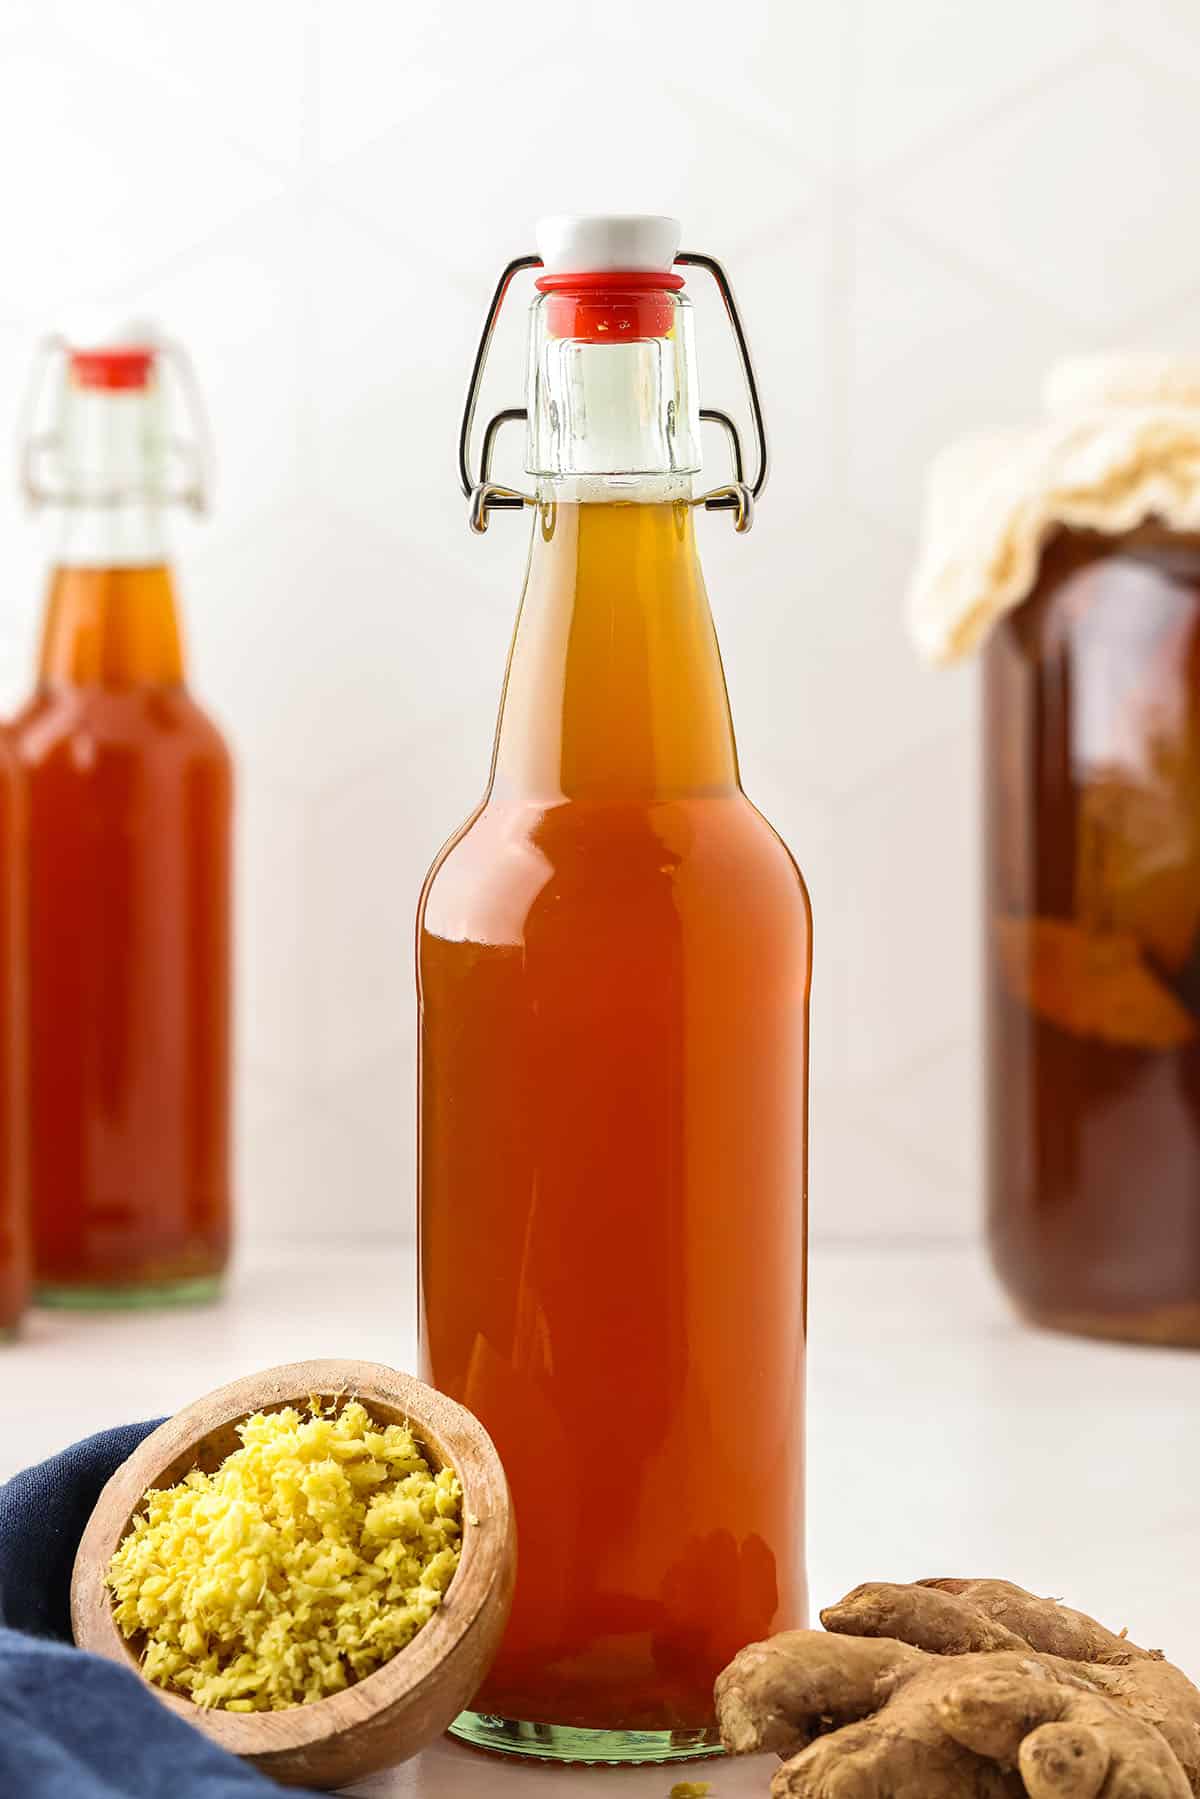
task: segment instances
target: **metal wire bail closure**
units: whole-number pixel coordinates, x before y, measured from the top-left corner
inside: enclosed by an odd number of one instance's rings
[[[25,501],[32,509],[47,505],[118,505],[144,494],[144,488],[124,483],[82,495],[49,485],[42,475],[44,461],[62,450],[63,436],[60,422],[71,345],[61,335],[49,335],[38,341],[22,408],[19,439],[19,482]],[[202,515],[210,509],[213,458],[211,435],[191,360],[179,342],[158,338],[152,346],[157,360],[171,367],[192,428],[192,437],[167,436],[167,453],[180,470],[178,485],[166,487],[159,497],[163,503],[179,503]],[[52,380],[56,387],[49,429],[38,430],[36,424]]]
[[[469,503],[469,526],[477,533],[486,532],[491,510],[517,510],[536,504],[535,496],[491,482],[490,473],[496,437],[504,424],[527,421],[527,408],[506,408],[494,415],[485,427],[477,474],[471,471],[471,449],[474,423],[484,371],[503,302],[514,277],[525,270],[543,267],[542,258],[531,254],[514,258],[504,268],[492,296],[473,363],[459,434],[458,459],[460,486]],[[716,284],[733,331],[752,416],[756,448],[756,465],[753,480],[746,481],[740,432],[731,415],[718,409],[700,408],[700,419],[720,425],[729,442],[734,480],[695,497],[692,503],[711,511],[733,511],[735,531],[746,533],[753,525],[754,507],[766,484],[769,470],[768,442],[758,387],[745,330],[728,275],[719,261],[701,253],[679,252],[674,265],[703,268]]]

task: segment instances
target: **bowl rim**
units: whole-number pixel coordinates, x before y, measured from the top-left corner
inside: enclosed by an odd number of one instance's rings
[[[234,1380],[188,1405],[150,1433],[108,1480],[96,1503],[76,1553],[71,1586],[71,1619],[76,1645],[131,1668],[165,1706],[237,1755],[260,1757],[273,1749],[292,1754],[372,1723],[413,1697],[469,1640],[490,1600],[511,1581],[512,1528],[511,1501],[499,1456],[481,1423],[464,1408],[413,1377],[385,1365],[354,1360],[322,1359],[285,1364]],[[342,1691],[280,1710],[245,1712],[200,1707],[190,1698],[148,1681],[140,1665],[134,1641],[123,1637],[103,1575],[149,1490],[217,1430],[227,1429],[256,1412],[304,1403],[311,1397],[353,1399],[403,1415],[423,1447],[454,1468],[462,1488],[462,1558],[437,1612],[405,1646],[376,1669]]]

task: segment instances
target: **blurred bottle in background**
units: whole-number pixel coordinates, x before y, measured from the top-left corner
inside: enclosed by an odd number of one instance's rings
[[[990,1232],[996,1267],[1022,1313],[1044,1326],[1111,1338],[1200,1345],[1200,361],[1149,356],[1066,363],[1051,376],[1045,425],[990,455],[976,445],[943,464],[933,492],[928,544],[915,591],[917,631],[933,654],[949,658],[983,641],[987,1156]]]
[[[56,384],[48,429],[30,435],[25,478],[31,500],[56,509],[59,535],[46,602],[36,691],[12,727],[28,790],[30,1173],[36,1287],[42,1304],[117,1306],[199,1300],[215,1295],[229,1250],[231,760],[221,735],[187,691],[179,614],[165,543],[164,512],[172,500],[203,507],[203,456],[170,433],[165,368],[175,368],[191,400],[187,363],[136,326],[99,343],[46,346]]]
[[[24,862],[26,854],[23,786],[17,761],[4,734],[0,731],[0,1341],[14,1332],[27,1302],[29,1286],[28,1203],[26,1175],[26,1083],[24,911]]]

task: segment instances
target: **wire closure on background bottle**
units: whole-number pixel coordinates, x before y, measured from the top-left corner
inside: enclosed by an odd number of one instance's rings
[[[72,347],[62,336],[49,335],[38,342],[21,412],[19,450],[21,491],[29,507],[86,505],[117,506],[133,499],[150,497],[164,503],[185,505],[200,515],[206,513],[210,503],[213,457],[210,431],[191,360],[180,344],[163,338],[152,343],[155,359],[171,368],[192,427],[192,437],[166,436],[166,453],[182,470],[179,485],[156,490],[138,482],[120,482],[109,486],[80,489],[53,486],[42,477],[45,460],[63,454],[64,440],[61,422],[65,404],[68,363]],[[52,422],[47,430],[36,429],[52,379],[56,387],[49,413]]]
[[[469,503],[470,529],[482,534],[488,528],[488,514],[494,510],[519,510],[536,504],[535,496],[492,482],[490,473],[496,438],[504,425],[529,418],[526,407],[506,408],[492,416],[484,431],[477,477],[471,468],[471,441],[483,376],[502,305],[512,281],[519,272],[544,266],[538,255],[525,255],[513,259],[505,266],[492,296],[473,363],[459,435],[458,456],[460,486]],[[697,496],[691,503],[712,511],[733,511],[735,528],[741,534],[752,527],[755,503],[765,487],[769,470],[768,440],[758,387],[745,331],[729,278],[718,260],[700,253],[679,252],[674,264],[701,268],[711,276],[722,299],[736,343],[750,407],[756,442],[756,465],[753,480],[746,481],[740,432],[732,416],[716,408],[700,408],[700,420],[720,424],[729,442],[734,480]]]

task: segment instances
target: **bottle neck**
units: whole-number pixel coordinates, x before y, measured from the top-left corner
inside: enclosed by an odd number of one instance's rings
[[[60,562],[51,573],[42,633],[39,678],[44,687],[116,690],[178,687],[184,680],[184,651],[172,575],[165,561],[151,564],[93,565]]]
[[[527,390],[527,470],[541,481],[598,483],[595,493],[578,492],[580,500],[632,497],[628,484],[644,480],[667,492],[662,482],[692,476],[700,467],[700,427],[690,303],[679,293],[637,289],[623,292],[544,293],[531,308]],[[626,483],[626,495],[613,485]]]
[[[552,803],[564,798],[603,805],[647,805],[685,795],[736,789],[737,760],[721,661],[695,545],[690,485],[700,457],[689,305],[684,296],[650,280],[613,276],[614,286],[554,287],[532,307],[529,364],[527,469],[539,482],[530,561],[502,706],[490,792]]]
[[[166,450],[161,398],[156,386],[110,389],[71,385],[64,408],[60,452],[60,489],[64,501],[53,508],[53,565],[43,631],[40,673],[43,684],[115,689],[177,685],[183,678],[183,654],[172,578],[166,562],[164,474]]]
[[[167,546],[163,503],[151,497],[135,496],[105,504],[88,501],[57,507],[52,529],[52,561],[56,567],[101,569],[154,567],[167,561]]]
[[[662,478],[658,491],[646,477],[632,500],[621,487],[601,499],[580,495],[577,476],[545,483],[534,521],[530,564],[506,680],[490,793],[554,803],[564,798],[600,804],[650,804],[691,794],[732,791],[739,784],[736,752],[721,660],[695,544],[692,510],[673,477]]]
[[[55,507],[56,561],[59,566],[102,568],[152,566],[165,560],[164,514],[166,486],[167,440],[161,389],[156,382],[133,387],[90,387],[69,379],[62,411],[58,480],[62,503]]]

